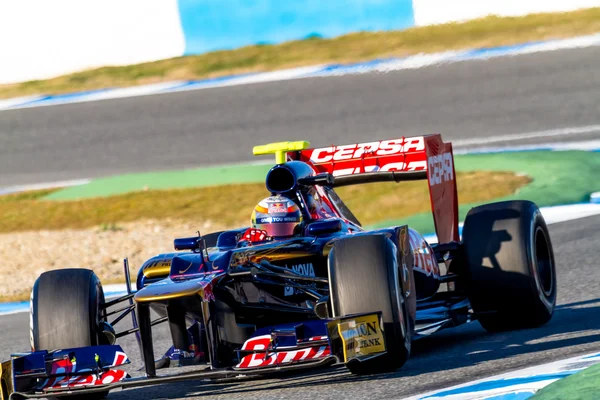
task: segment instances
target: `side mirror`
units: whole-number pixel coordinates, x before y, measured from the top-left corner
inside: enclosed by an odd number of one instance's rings
[[[325,234],[340,232],[342,229],[342,222],[338,219],[334,219],[332,220],[322,221],[310,223],[307,229],[307,235],[312,236],[317,236]]]
[[[202,248],[202,239],[199,235],[194,237],[182,238],[176,238],[174,241],[174,246],[175,250],[191,250],[195,252],[200,252]]]

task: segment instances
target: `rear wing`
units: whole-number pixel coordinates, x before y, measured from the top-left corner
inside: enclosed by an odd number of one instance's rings
[[[316,173],[328,173],[336,177],[336,181],[343,181],[345,176],[360,175],[352,178],[353,183],[363,183],[379,181],[386,175],[397,181],[404,180],[427,179],[434,222],[439,243],[447,243],[459,240],[458,223],[458,204],[453,155],[451,143],[444,143],[440,134],[378,141],[356,144],[307,149],[307,144],[287,152],[287,160],[296,160],[303,161],[311,165]]]

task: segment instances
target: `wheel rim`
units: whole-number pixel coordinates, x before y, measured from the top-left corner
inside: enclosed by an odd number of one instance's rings
[[[554,273],[553,262],[547,237],[542,228],[538,226],[535,233],[535,252],[537,268],[537,272],[539,279],[540,288],[546,297],[551,297],[554,287]]]

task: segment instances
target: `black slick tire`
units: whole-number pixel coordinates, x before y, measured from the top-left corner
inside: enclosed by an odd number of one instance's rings
[[[537,206],[530,201],[508,201],[479,206],[470,210],[466,218],[463,230],[464,256],[466,262],[467,286],[468,296],[477,318],[485,330],[493,332],[536,327],[547,323],[552,317],[556,299],[556,275],[554,257],[550,236],[545,222]]]
[[[63,269],[45,272],[37,279],[32,290],[30,316],[30,338],[33,351],[45,350],[49,351],[61,349],[83,347],[105,344],[104,339],[98,328],[100,322],[104,320],[103,311],[99,308],[104,302],[104,296],[101,283],[93,271],[86,269]],[[108,391],[104,391],[85,395],[68,396],[74,400],[93,399],[102,399],[108,395]]]
[[[405,363],[410,355],[411,343],[411,332],[407,304],[401,292],[401,274],[397,260],[397,247],[385,236],[379,235],[349,237],[336,242],[330,252],[328,261],[330,293],[332,312],[334,316],[340,316],[381,311],[387,354],[369,361],[347,363],[347,366],[353,374],[369,374],[395,371]]]
[[[33,350],[52,350],[99,345],[102,338],[99,336],[98,325],[102,318],[100,307],[104,300],[104,295],[99,280],[93,271],[85,269],[62,269],[43,273],[36,281],[32,290],[30,315],[31,345]]]

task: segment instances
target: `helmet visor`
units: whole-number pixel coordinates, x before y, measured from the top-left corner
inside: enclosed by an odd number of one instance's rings
[[[299,222],[292,222],[290,223],[274,223],[260,224],[256,224],[255,227],[257,229],[263,230],[267,232],[268,236],[275,237],[286,237],[294,235],[294,231]]]

